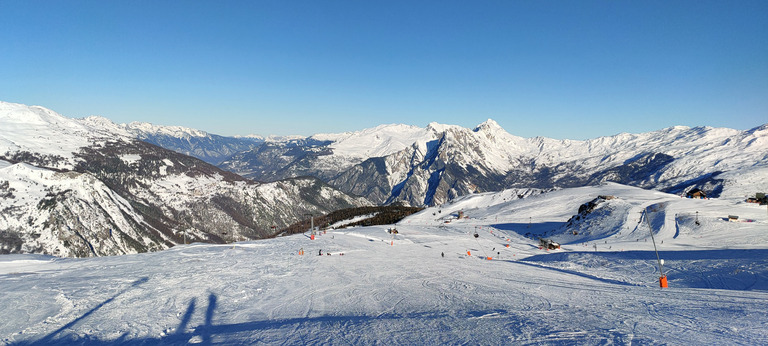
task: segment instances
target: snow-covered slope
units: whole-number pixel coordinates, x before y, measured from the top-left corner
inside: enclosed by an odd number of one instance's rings
[[[333,150],[333,155],[353,159],[363,160],[372,157],[379,157],[386,156],[404,149],[413,143],[431,135],[431,130],[413,126],[398,124],[391,124],[389,125],[382,125],[361,131],[338,134],[317,134],[310,137],[319,141],[328,141],[333,143],[328,146]]]
[[[395,226],[361,227],[331,230],[313,240],[301,235],[226,245],[193,244],[155,253],[87,259],[67,259],[28,255],[0,255],[0,308],[6,317],[0,320],[0,341],[15,345],[44,344],[351,344],[731,344],[759,345],[768,343],[768,241],[766,208],[734,200],[686,200],[677,196],[615,184],[547,192],[515,190],[467,196],[411,216]],[[525,233],[548,232],[565,224],[581,205],[601,195],[616,197],[605,203],[619,203],[609,218],[632,229],[640,210],[663,214],[650,217],[670,288],[659,289],[657,262],[649,236],[629,238],[622,225],[592,240],[574,239],[559,250],[538,250],[538,240],[525,237]],[[720,219],[729,212],[754,222],[730,222]],[[699,226],[687,220],[699,210]],[[593,236],[602,231],[599,224],[589,227]],[[386,233],[389,227],[397,227],[398,235]],[[469,218],[455,219],[459,210]],[[675,236],[675,222],[682,226]]]
[[[759,269],[760,263],[768,262],[768,216],[766,206],[743,202],[742,198],[689,199],[670,194],[612,183],[597,186],[563,189],[543,193],[534,190],[526,192],[529,197],[519,196],[520,190],[507,190],[502,192],[469,195],[445,204],[429,208],[402,221],[400,225],[428,227],[453,227],[491,237],[505,244],[522,241],[538,248],[539,238],[551,239],[562,244],[562,251],[536,251],[557,255],[549,257],[533,257],[542,261],[541,266],[576,269],[580,272],[594,271],[594,264],[606,267],[598,269],[605,275],[635,284],[644,284],[631,277],[638,268],[634,268],[628,273],[612,272],[629,269],[620,266],[638,262],[638,257],[656,260],[652,245],[654,238],[662,258],[666,258],[665,271],[670,277],[670,286],[678,285],[683,287],[768,290],[768,270]],[[587,264],[580,262],[596,260],[574,252],[593,252],[604,261],[622,260],[620,264],[591,262]],[[469,249],[491,256],[486,246]],[[509,255],[507,248],[495,246],[504,257]],[[653,269],[654,263],[645,263],[647,269]],[[729,216],[739,216],[736,222],[729,220]],[[458,219],[459,211],[465,218]]]
[[[0,211],[0,228],[3,232],[0,253],[45,253],[60,256],[84,257],[102,254],[123,254],[164,248],[148,237],[143,229],[149,225],[141,225],[142,217],[134,211],[129,202],[110,189],[92,175],[87,173],[67,172],[63,173],[19,163],[0,168],[0,200],[3,206]]]
[[[103,118],[69,119],[47,109],[16,104],[0,103],[3,111],[0,115],[0,170],[0,232],[0,253],[17,252],[31,252],[71,256],[95,256],[142,252],[168,248],[187,240],[219,243],[273,236],[276,231],[302,218],[304,213],[326,213],[334,210],[368,204],[364,199],[351,197],[312,177],[291,179],[265,184],[258,184],[194,158],[140,141],[127,131]]]
[[[115,129],[108,130],[64,117],[46,108],[5,102],[0,101],[0,123],[3,127],[0,131],[0,154],[10,158],[19,158],[23,157],[27,160],[34,159],[38,162],[52,168],[63,169],[73,169],[76,163],[75,154],[82,147],[102,144],[109,140],[125,140],[131,136],[126,132]]]

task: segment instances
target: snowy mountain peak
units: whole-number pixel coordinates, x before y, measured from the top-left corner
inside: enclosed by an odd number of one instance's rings
[[[0,134],[0,154],[9,154],[13,156],[22,153],[38,153],[48,157],[49,167],[60,169],[72,169],[75,163],[74,154],[84,147],[97,143],[103,143],[108,141],[127,140],[126,133],[114,131],[112,127],[105,128],[101,126],[93,119],[88,120],[67,118],[53,111],[43,107],[4,102],[0,102],[0,126],[3,130]]]
[[[322,141],[331,141],[333,142],[329,147],[333,149],[334,154],[343,157],[353,157],[358,158],[379,157],[386,156],[404,149],[416,141],[424,137],[426,133],[424,129],[415,126],[400,124],[386,124],[354,132],[347,132],[340,134],[321,134],[312,136],[311,138]]]
[[[261,138],[266,142],[284,142],[302,140],[308,138],[307,136],[299,135],[282,135],[284,136],[276,135],[270,135],[266,137],[262,137],[255,135],[249,135],[248,138],[258,139]]]
[[[92,115],[81,119],[75,119],[88,126],[94,128],[100,129],[104,131],[118,133],[122,136],[127,137],[131,137],[135,134],[132,133],[123,125],[118,124],[107,118],[99,116]]]
[[[254,134],[251,134],[247,135],[235,135],[231,137],[239,139],[244,139],[260,141],[264,141],[267,139],[263,136]]]
[[[145,122],[132,122],[123,126],[129,130],[142,132],[146,134],[157,135],[166,135],[179,138],[200,137],[208,137],[209,135],[207,132],[195,129],[179,126],[167,126],[157,125]]]
[[[111,120],[107,118],[101,116],[93,115],[92,115],[79,119],[83,122],[93,125],[97,125],[105,127],[116,126],[118,125]]]
[[[19,123],[39,125],[56,124],[61,124],[66,123],[70,120],[46,108],[38,106],[29,106],[21,104],[0,101],[0,119],[5,123]]]
[[[432,122],[428,124],[427,128],[426,128],[428,132],[435,134],[440,134],[453,130],[459,130],[463,128],[457,125],[453,125],[441,124],[436,122]]]
[[[475,132],[484,131],[494,132],[497,131],[504,131],[504,130],[497,122],[492,119],[489,119],[484,122],[478,125],[474,130]]]

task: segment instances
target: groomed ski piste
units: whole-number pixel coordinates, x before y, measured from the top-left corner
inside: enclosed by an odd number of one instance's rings
[[[516,191],[470,195],[417,213],[395,225],[337,229],[321,232],[311,241],[309,233],[226,245],[190,244],[155,253],[83,259],[67,259],[36,255],[0,255],[0,340],[8,345],[197,344],[589,344],[768,344],[768,210],[736,199],[699,200],[614,184],[600,186],[558,190],[518,199]],[[601,195],[615,197],[598,203],[596,209],[565,226],[582,205]],[[650,235],[652,231],[670,287],[659,288],[659,267]],[[561,243],[561,250],[538,249],[540,235]],[[729,222],[729,215],[740,217]]]

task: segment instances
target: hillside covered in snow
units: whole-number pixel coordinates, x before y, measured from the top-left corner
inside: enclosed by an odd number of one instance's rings
[[[463,344],[768,344],[768,215],[766,207],[728,198],[701,200],[687,199],[671,194],[611,183],[588,187],[543,191],[514,189],[468,196],[422,210],[395,225],[328,229],[312,240],[305,234],[224,245],[194,243],[152,253],[81,259],[28,255],[0,255],[0,340],[8,345],[185,344]],[[657,246],[670,287],[659,288],[660,273],[651,234]],[[540,250],[538,237],[548,237],[562,243],[561,250]]]
[[[220,243],[275,236],[277,230],[299,220],[305,213],[326,213],[337,209],[367,205],[366,199],[349,196],[312,177],[288,179],[261,184],[215,167],[200,160],[138,140],[129,131],[101,118],[70,119],[42,107],[0,102],[0,253],[38,253],[76,257],[99,256],[154,251],[193,241]]]

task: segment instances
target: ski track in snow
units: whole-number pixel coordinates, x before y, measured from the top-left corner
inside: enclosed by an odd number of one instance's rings
[[[0,338],[7,345],[134,344],[604,344],[767,344],[768,340],[768,236],[765,209],[725,200],[696,201],[610,183],[599,187],[561,190],[509,202],[487,193],[427,209],[398,223],[395,237],[386,232],[391,225],[330,230],[311,241],[307,234],[226,245],[191,244],[153,253],[83,259],[67,259],[36,255],[0,255]],[[562,250],[539,251],[535,232],[552,234],[583,204],[599,194],[617,195],[615,214],[593,214],[615,227],[593,240],[564,243]],[[650,220],[669,279],[669,288],[658,289],[658,270],[647,224],[639,221],[641,210],[649,210]],[[735,223],[722,220],[729,213],[737,213],[755,222]],[[464,211],[468,218],[456,220],[458,210]]]

